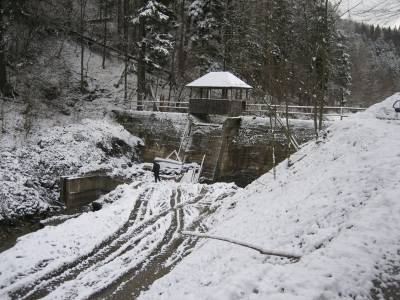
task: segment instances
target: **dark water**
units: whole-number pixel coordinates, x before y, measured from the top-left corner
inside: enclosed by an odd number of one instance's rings
[[[82,213],[91,209],[90,206],[86,206],[76,209],[61,209],[41,215],[39,215],[16,221],[12,223],[0,223],[0,253],[4,251],[13,247],[16,243],[18,238],[23,236],[34,232],[48,225],[54,226],[62,223],[68,219],[68,216],[75,217]],[[50,217],[55,217],[58,216],[65,216],[65,218],[56,219],[53,221],[46,223],[46,219]]]
[[[40,223],[40,219],[32,218],[34,219],[18,221],[14,224],[0,224],[0,253],[14,246],[18,238],[25,235],[33,232],[38,230],[43,227]]]

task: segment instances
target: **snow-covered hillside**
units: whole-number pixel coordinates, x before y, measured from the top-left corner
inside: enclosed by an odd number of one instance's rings
[[[0,148],[0,221],[11,221],[17,218],[44,212],[59,197],[59,176],[72,175],[102,169],[113,168],[116,172],[122,165],[137,159],[135,147],[142,141],[129,133],[121,126],[106,120],[99,121],[86,119],[72,125],[52,127],[39,133],[34,134],[25,142],[24,146],[13,149]]]
[[[277,169],[277,180],[273,179],[271,171],[234,196],[237,206],[223,222],[210,233],[258,245],[263,248],[297,253],[303,256],[298,262],[259,254],[252,250],[220,241],[208,240],[204,241],[170,273],[153,284],[147,292],[142,293],[140,299],[305,299],[367,299],[384,297],[389,300],[390,287],[395,287],[392,292],[393,299],[399,299],[400,201],[400,114],[396,114],[391,106],[395,100],[400,100],[399,93],[366,111],[344,121],[335,123],[328,131],[327,139],[319,144],[309,143],[296,156],[297,161],[290,169],[284,161]]]

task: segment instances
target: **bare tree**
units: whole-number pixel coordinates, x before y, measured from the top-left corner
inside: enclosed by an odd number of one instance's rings
[[[5,31],[5,29],[4,18],[3,13],[1,13],[0,18],[0,90],[3,95],[7,95],[8,93],[8,82],[7,74],[6,53]],[[0,1],[0,11],[3,11],[4,7],[3,1]]]
[[[124,61],[125,65],[124,72],[124,100],[127,101],[128,99],[128,82],[127,76],[128,78],[129,57],[129,24],[128,20],[129,14],[129,0],[123,0],[123,26],[124,46],[124,51],[125,57]]]
[[[122,10],[122,0],[118,0],[117,3],[117,31],[119,36],[121,33],[121,27],[123,27],[123,21],[122,21],[124,18]]]
[[[107,47],[107,35],[108,11],[108,2],[107,0],[103,0],[102,3],[102,10],[103,28],[103,44],[102,63],[102,68],[105,69],[105,64]]]
[[[139,50],[137,66],[137,110],[143,110],[143,102],[145,97],[146,87],[146,64],[145,60],[146,52],[146,40],[145,42],[146,34],[146,18],[142,17],[139,17],[138,30],[138,42]],[[140,0],[140,7],[142,8],[147,2],[143,0]]]
[[[84,36],[85,26],[85,11],[87,0],[80,0],[80,25],[81,45],[81,69],[80,76],[81,74],[80,83],[80,87],[81,93],[85,93],[85,77],[84,64],[85,46],[85,42],[83,36]]]

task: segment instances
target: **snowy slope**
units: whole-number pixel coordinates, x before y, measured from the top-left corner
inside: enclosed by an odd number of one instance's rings
[[[74,41],[49,38],[43,41],[43,53],[33,65],[28,64],[20,72],[23,77],[18,79],[19,85],[17,89],[22,96],[15,100],[0,99],[0,221],[13,221],[22,216],[34,215],[46,211],[50,203],[59,198],[58,180],[60,175],[68,175],[93,170],[97,168],[112,167],[115,175],[120,175],[121,170],[120,166],[131,160],[133,153],[126,153],[119,157],[110,158],[108,150],[112,151],[113,138],[118,138],[130,146],[135,146],[138,141],[120,126],[107,120],[110,112],[114,109],[127,109],[133,107],[136,88],[136,76],[134,72],[130,72],[128,77],[130,100],[124,102],[124,88],[121,77],[125,66],[123,60],[111,56],[106,59],[106,72],[102,67],[102,57],[97,53],[86,50],[84,62],[87,79],[87,92],[82,95],[79,89],[80,71],[80,49],[78,44]],[[163,93],[168,96],[165,88],[157,87],[158,98]],[[47,95],[49,91],[55,95]],[[60,55],[55,55],[60,51]]]
[[[289,169],[284,161],[277,169],[277,181],[273,179],[272,172],[268,173],[234,196],[238,204],[228,217],[211,234],[232,238],[257,245],[263,248],[298,253],[303,257],[297,262],[262,255],[252,250],[219,241],[205,240],[169,274],[153,284],[148,291],[142,293],[140,299],[308,299],[371,299],[371,289],[378,286],[381,279],[387,286],[390,281],[400,279],[395,267],[399,267],[400,233],[400,116],[395,114],[391,106],[395,100],[400,99],[400,93],[392,97],[364,112],[330,127],[327,139],[318,145],[312,142],[305,146],[296,157],[300,159]],[[380,291],[376,289],[374,293],[379,295]]]
[[[135,148],[137,144],[143,142],[138,138],[133,136],[121,126],[106,120],[99,121],[86,119],[80,122],[66,126],[56,126],[31,136],[24,146],[14,149],[0,149],[0,221],[13,220],[20,217],[41,213],[47,209],[59,196],[59,177],[65,175],[71,175],[101,169],[111,168],[116,170],[136,157]]]

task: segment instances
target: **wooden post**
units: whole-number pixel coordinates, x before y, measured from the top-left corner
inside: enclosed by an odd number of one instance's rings
[[[221,99],[228,99],[228,89],[226,88],[222,88]]]

